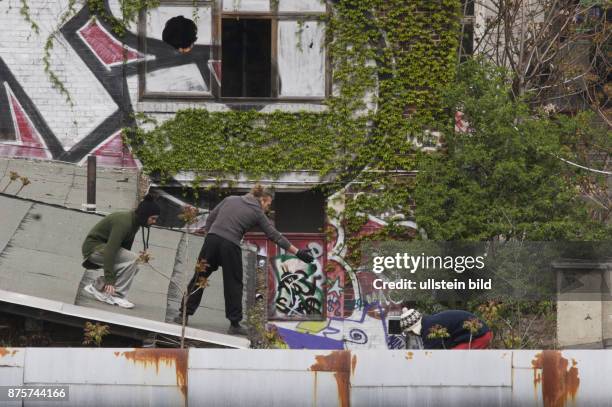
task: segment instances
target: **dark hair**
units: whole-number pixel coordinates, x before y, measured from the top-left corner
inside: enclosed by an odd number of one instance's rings
[[[155,198],[152,194],[147,194],[139,205],[135,211],[138,224],[141,226],[147,226],[147,221],[149,217],[153,216],[157,216],[161,214],[161,209],[159,205],[155,202]]]
[[[184,48],[188,48],[194,44],[197,39],[197,25],[190,19],[185,18],[181,15],[170,19],[166,23],[162,35],[162,40],[175,48],[175,49]]]

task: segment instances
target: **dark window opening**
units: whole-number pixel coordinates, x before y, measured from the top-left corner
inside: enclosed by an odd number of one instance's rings
[[[465,61],[469,56],[473,55],[474,49],[474,28],[473,24],[464,24],[463,31],[463,35],[461,39],[461,44],[460,42],[461,50],[460,54],[461,56],[461,62]]]
[[[271,97],[271,21],[267,19],[239,19],[222,19],[222,81],[221,92],[223,97]]]
[[[276,193],[275,198],[273,203],[275,212],[275,221],[277,229],[283,233],[322,233],[324,230],[325,206],[325,198],[322,193],[313,191],[305,191],[307,192],[283,193]]]
[[[474,16],[475,12],[475,7],[474,0],[462,0],[461,3],[461,9],[464,16]]]
[[[282,233],[323,233],[324,229],[325,209],[326,199],[322,193],[314,191],[307,191],[303,192],[276,192],[272,207],[270,217],[278,230]],[[206,210],[211,210],[229,195],[243,195],[248,191],[242,190],[220,189],[210,190],[200,190],[196,196],[191,190],[185,191],[178,188],[169,187],[162,190],[182,201]],[[160,198],[159,201],[162,211],[158,225],[165,227],[184,227],[184,222],[178,218],[183,208],[171,200]],[[262,232],[257,226],[248,232]]]

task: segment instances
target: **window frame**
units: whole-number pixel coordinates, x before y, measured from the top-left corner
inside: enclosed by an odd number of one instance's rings
[[[146,92],[147,61],[146,60],[138,65],[138,101],[156,101],[162,99],[169,99],[175,101],[210,101],[215,99],[215,95],[211,86],[208,93],[198,92]],[[195,5],[199,7],[204,6],[211,8],[211,23],[214,27],[215,17],[215,6],[218,0],[159,0],[159,7],[166,6],[182,6],[191,9]],[[146,47],[147,32],[146,31],[148,10],[141,10],[137,26],[138,38],[138,51],[147,56]],[[211,47],[214,51],[214,38],[211,32]],[[214,80],[211,75],[209,79],[209,83],[213,84]]]
[[[327,49],[325,49],[324,96],[280,96],[278,86],[279,82],[278,63],[278,21],[304,21],[317,20],[331,12],[331,5],[326,1],[325,12],[301,12],[279,11],[279,2],[271,2],[272,9],[268,11],[223,11],[223,0],[196,0],[198,6],[211,6],[211,61],[222,61],[222,25],[223,19],[231,18],[258,19],[270,19],[271,28],[271,97],[221,97],[221,88],[212,74],[209,80],[210,86],[210,94],[206,94],[190,92],[146,92],[146,60],[138,66],[138,91],[139,101],[146,101],[166,99],[176,101],[204,101],[227,104],[262,104],[267,105],[272,104],[295,103],[323,104],[332,95],[332,62]],[[147,10],[140,12],[138,27],[139,51],[146,55],[146,34]],[[160,0],[160,6],[180,6],[193,7],[193,0]]]

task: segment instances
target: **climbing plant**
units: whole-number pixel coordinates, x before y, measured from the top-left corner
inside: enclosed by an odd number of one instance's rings
[[[107,11],[105,0],[86,0],[86,5],[91,13],[96,15],[110,24],[113,32],[120,37],[124,35],[129,25],[135,22],[141,12],[159,6],[159,0],[119,0],[122,18],[116,18]],[[53,69],[51,59],[51,53],[58,34],[61,28],[76,12],[76,0],[68,0],[65,12],[61,14],[55,27],[48,35],[44,43],[42,61],[44,71],[53,87],[61,94],[65,96],[67,103],[73,106],[73,101],[69,92],[64,83]],[[33,33],[40,35],[40,27],[32,17],[28,0],[20,0],[20,13],[25,20],[29,23]],[[197,15],[197,7],[194,0],[194,15]]]
[[[393,175],[413,170],[419,153],[413,141],[421,140],[426,130],[446,115],[440,97],[441,91],[454,77],[458,39],[460,6],[458,0],[423,1],[385,0],[346,0],[333,3],[333,12],[324,17],[326,28],[326,50],[332,63],[334,95],[326,100],[325,112],[263,113],[251,111],[209,112],[203,109],[189,109],[178,112],[174,118],[150,130],[137,127],[129,130],[128,139],[145,166],[146,171],[169,177],[181,170],[211,173],[223,176],[244,172],[255,178],[264,175],[276,175],[293,170],[314,170],[335,180],[323,187],[329,195],[358,178],[359,191],[368,193],[348,196],[343,220],[352,233],[363,224],[363,213],[392,210],[406,218],[412,216],[410,205],[410,183]],[[388,235],[404,232],[391,223],[381,234]],[[358,238],[351,243],[358,245]]]
[[[456,61],[454,57],[458,42],[460,7],[459,0],[341,0],[333,3],[332,12],[324,17],[326,28],[326,51],[332,62],[334,94],[325,101],[325,112],[265,113],[250,111],[209,112],[203,109],[191,109],[179,112],[174,118],[150,130],[135,127],[126,132],[127,138],[148,172],[168,177],[183,169],[224,175],[242,172],[252,176],[277,175],[290,170],[314,170],[335,180],[324,187],[329,194],[357,180],[347,197],[346,210],[341,215],[350,235],[358,230],[364,220],[363,213],[391,211],[400,215],[398,219],[412,218],[410,195],[412,184],[409,178],[395,176],[415,170],[419,152],[414,141],[422,141],[427,130],[435,130],[436,123],[448,117],[440,97],[443,88],[454,79]],[[92,14],[107,22],[120,38],[143,10],[157,7],[160,0],[120,0],[121,18],[110,15],[104,0],[87,0],[86,5]],[[392,222],[379,234],[386,236],[403,232]],[[53,45],[51,40],[46,48],[47,54]],[[62,89],[58,78],[57,87]]]
[[[149,9],[158,7],[160,3],[159,0],[119,0],[119,2],[121,13],[121,18],[118,18],[108,12],[106,6],[106,0],[87,0],[87,6],[92,14],[96,14],[100,18],[110,24],[112,31],[120,37],[126,33],[130,24],[135,23],[140,13]]]

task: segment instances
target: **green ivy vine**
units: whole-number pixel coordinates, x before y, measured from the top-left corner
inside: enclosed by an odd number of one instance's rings
[[[420,153],[411,140],[420,139],[431,124],[441,120],[448,121],[448,113],[442,110],[441,91],[454,77],[456,69],[455,57],[460,27],[460,2],[456,0],[427,1],[383,0],[344,0],[334,3],[333,12],[323,18],[326,25],[326,51],[332,61],[333,82],[338,91],[326,101],[326,112],[262,113],[250,111],[209,112],[203,109],[180,110],[174,118],[150,130],[138,127],[128,130],[127,138],[149,173],[157,173],[164,179],[184,170],[226,177],[232,174],[245,173],[254,178],[266,175],[276,176],[291,170],[312,170],[324,175],[333,175],[334,181],[321,187],[331,194],[351,181],[357,181],[347,194],[346,209],[341,216],[349,237],[349,249],[357,249],[361,240],[356,233],[366,220],[364,214],[391,211],[399,215],[397,219],[410,219],[412,215],[410,193],[411,179],[396,176],[414,169]],[[371,238],[405,236],[406,230],[391,223]]]
[[[343,0],[334,2],[332,12],[323,18],[326,28],[326,51],[332,62],[333,82],[337,91],[325,101],[325,112],[284,112],[264,113],[249,111],[209,112],[203,109],[189,109],[178,112],[174,118],[150,130],[140,127],[126,129],[126,137],[148,173],[157,173],[166,178],[184,170],[193,170],[200,177],[202,173],[214,173],[221,177],[242,172],[255,177],[266,175],[276,176],[291,170],[312,170],[324,175],[333,175],[334,181],[321,187],[330,195],[352,181],[359,181],[352,185],[346,199],[346,210],[341,215],[349,236],[354,236],[366,219],[363,214],[390,211],[399,215],[398,219],[412,218],[410,193],[412,186],[409,178],[396,176],[414,169],[420,153],[412,140],[419,140],[432,123],[449,120],[440,100],[441,90],[454,78],[460,23],[460,0]],[[107,22],[120,38],[143,10],[159,7],[159,0],[120,0],[122,18],[116,18],[107,12],[104,0],[87,0],[86,4],[91,12]],[[43,63],[52,83],[69,98],[68,93],[50,67],[50,54],[54,38],[52,34],[46,42]],[[401,235],[406,231],[391,222],[376,238]],[[22,0],[22,14],[32,23],[26,1]],[[349,238],[349,247],[357,247],[361,238]],[[271,0],[271,7],[277,7],[276,0]]]

